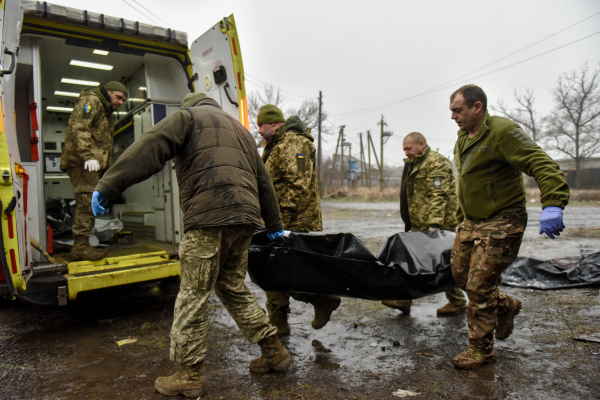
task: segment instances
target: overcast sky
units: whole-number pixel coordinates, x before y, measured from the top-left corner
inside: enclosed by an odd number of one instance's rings
[[[561,73],[579,69],[586,62],[593,68],[600,68],[600,34],[588,38],[541,56],[484,76],[479,76],[552,50],[600,31],[600,13],[562,32],[556,33],[600,12],[600,0],[547,1],[539,0],[468,1],[464,0],[416,1],[280,1],[213,1],[151,0],[137,1],[165,21],[159,20],[130,0],[125,0],[139,10],[134,9],[122,0],[89,1],[85,0],[55,0],[54,3],[172,28],[187,32],[190,41],[199,36],[224,16],[234,14],[238,28],[248,91],[260,90],[264,81],[279,86],[287,97],[289,106],[308,97],[317,97],[320,89],[323,93],[325,107],[334,126],[344,125],[355,156],[358,149],[358,133],[371,129],[374,141],[379,142],[379,120],[382,112],[393,135],[384,149],[386,163],[401,165],[403,157],[402,140],[410,131],[419,131],[426,136],[431,147],[448,156],[455,142],[457,128],[449,114],[449,94],[462,84],[473,83],[484,88],[491,106],[501,99],[514,104],[513,91],[531,87],[536,93],[536,108],[543,114],[551,113],[553,102],[550,92]],[[543,39],[551,37],[503,60],[462,78],[458,78]],[[375,107],[415,96],[441,86],[449,88],[384,107]],[[325,155],[335,151],[336,136],[329,136],[324,146]]]

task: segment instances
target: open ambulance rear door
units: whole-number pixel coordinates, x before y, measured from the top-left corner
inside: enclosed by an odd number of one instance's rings
[[[26,286],[26,281],[30,271],[27,259],[24,255],[24,229],[18,229],[24,227],[23,212],[23,178],[16,137],[6,133],[15,131],[15,112],[13,99],[15,91],[15,72],[19,50],[19,43],[23,17],[22,4],[21,0],[0,1],[0,80],[1,104],[0,127],[0,219],[1,223],[0,244],[0,295],[14,296],[16,292],[24,290]]]
[[[203,92],[218,102],[224,110],[236,118],[249,130],[248,110],[244,80],[244,71],[239,39],[234,16],[230,16],[220,21],[191,44],[190,50],[194,73],[197,79],[195,90]]]

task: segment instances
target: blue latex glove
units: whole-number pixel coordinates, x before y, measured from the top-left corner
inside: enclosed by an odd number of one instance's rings
[[[539,234],[546,233],[547,236],[552,239],[555,239],[555,236],[560,236],[560,232],[562,232],[565,227],[563,223],[563,210],[559,207],[553,206],[549,206],[543,209],[540,220],[540,227]]]
[[[284,230],[281,230],[274,233],[267,233],[268,238],[272,241],[273,241],[284,236]]]
[[[105,211],[105,207],[109,204],[109,199],[107,198],[99,192],[98,191],[94,191],[92,197],[92,201],[91,206],[95,216],[99,215],[103,215]]]

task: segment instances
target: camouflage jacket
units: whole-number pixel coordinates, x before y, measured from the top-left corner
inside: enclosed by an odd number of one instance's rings
[[[284,125],[277,129],[272,136],[272,142],[267,145],[263,154],[263,160],[272,179],[275,191],[279,204],[283,225],[286,230],[305,232],[312,231],[322,231],[322,221],[319,190],[316,171],[314,139],[310,134],[310,128],[296,116],[289,117]]]
[[[456,214],[458,206],[454,174],[450,161],[427,146],[424,152],[415,158],[413,163],[406,158],[401,187],[401,215],[405,225],[406,231],[413,231],[426,230],[432,227],[449,230],[453,230],[457,224]]]
[[[86,161],[95,159],[99,162],[101,170],[108,168],[112,154],[114,122],[112,118],[112,107],[100,88],[91,89],[85,89],[81,92],[68,123],[66,139],[63,145],[60,167],[63,170],[80,166]]]

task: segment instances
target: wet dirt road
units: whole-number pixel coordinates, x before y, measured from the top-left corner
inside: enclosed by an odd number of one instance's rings
[[[572,335],[600,335],[600,296],[597,288],[546,292],[502,287],[503,291],[523,300],[523,310],[516,319],[515,332],[505,341],[495,343],[499,361],[475,371],[456,371],[449,361],[465,348],[468,339],[465,313],[445,318],[435,317],[435,310],[446,302],[443,294],[416,300],[410,317],[372,301],[345,299],[327,326],[317,332],[310,327],[313,311],[310,305],[292,301],[290,320],[293,334],[284,340],[295,361],[288,371],[272,374],[249,373],[248,362],[259,355],[259,348],[245,340],[215,296],[210,299],[211,321],[208,340],[207,370],[209,383],[208,399],[394,399],[392,392],[401,389],[422,393],[415,398],[432,399],[600,399],[600,345],[572,341]],[[154,391],[153,382],[157,377],[172,373],[177,369],[168,359],[169,333],[178,282],[162,282],[127,288],[81,294],[77,302],[58,308],[46,308],[5,301],[0,301],[0,399],[156,399],[167,398]],[[391,227],[398,219],[394,203],[379,203],[376,207],[324,204],[325,227],[327,232],[354,231],[375,252],[386,237],[401,229]],[[576,255],[580,247],[597,246],[599,238],[569,236],[568,230],[561,244],[560,255]],[[545,242],[529,232],[524,251],[542,258],[548,251],[539,248]],[[261,305],[265,304],[265,294],[255,285],[248,283]],[[119,347],[115,341],[135,337],[139,342]],[[586,212],[585,224],[593,219]]]

